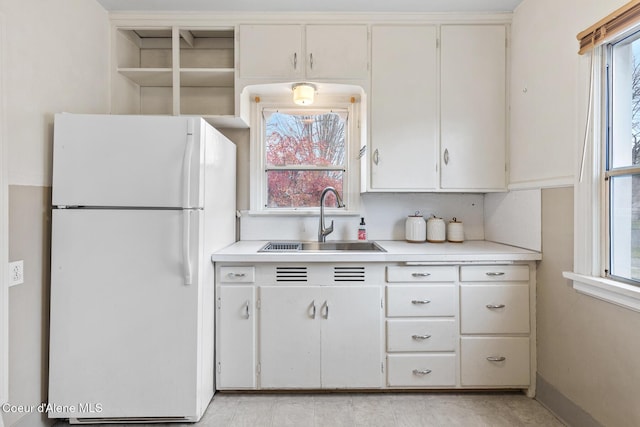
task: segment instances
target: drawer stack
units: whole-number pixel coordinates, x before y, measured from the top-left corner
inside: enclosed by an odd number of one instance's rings
[[[529,265],[497,265],[483,266],[460,266],[460,325],[461,339],[460,346],[461,368],[460,378],[462,387],[500,387],[529,386],[530,380]]]
[[[391,387],[451,387],[456,385],[456,352],[457,334],[456,308],[458,299],[456,286],[457,266],[431,266],[427,267],[399,266],[387,266],[386,302],[387,316],[386,324],[387,334],[387,384]]]

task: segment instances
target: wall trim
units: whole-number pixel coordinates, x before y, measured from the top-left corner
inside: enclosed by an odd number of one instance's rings
[[[513,182],[508,185],[508,190],[534,189],[543,188],[573,187],[575,183],[575,176],[564,176],[562,177],[558,177],[546,179],[534,180],[527,181]]]
[[[604,427],[583,409],[564,395],[537,373],[537,387],[536,400],[540,403],[568,426],[595,427]]]
[[[0,404],[8,401],[8,320],[8,205],[8,163],[7,159],[8,151],[6,136],[6,110],[5,87],[6,39],[4,14],[0,14]]]

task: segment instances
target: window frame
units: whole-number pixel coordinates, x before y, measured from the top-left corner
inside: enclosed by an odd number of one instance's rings
[[[306,107],[294,105],[289,96],[256,97],[252,99],[251,123],[250,196],[250,215],[317,215],[320,207],[278,208],[268,208],[267,203],[267,171],[276,169],[266,165],[265,123],[263,111],[267,110],[312,111],[327,110],[346,111],[347,116],[345,132],[345,156],[344,171],[343,191],[341,195],[346,208],[325,207],[325,211],[332,215],[359,215],[360,162],[358,156],[360,149],[360,101],[356,97],[340,95],[326,95],[321,99],[317,98],[313,105]],[[331,166],[327,170],[336,169]],[[324,168],[313,169],[316,170],[325,170]]]
[[[601,179],[603,183],[601,188],[603,209],[601,213],[603,225],[601,242],[603,246],[600,250],[602,254],[601,263],[601,273],[602,277],[634,286],[640,287],[640,279],[636,280],[630,277],[619,276],[612,273],[613,255],[612,247],[613,239],[613,220],[612,216],[613,204],[612,198],[613,194],[612,188],[616,177],[627,177],[640,176],[640,164],[628,166],[614,166],[613,153],[615,140],[614,139],[615,123],[614,114],[616,101],[615,96],[616,89],[614,76],[616,72],[616,61],[614,49],[618,46],[629,45],[640,41],[640,26],[607,43],[602,50],[604,64],[603,71],[603,109],[602,114],[603,124],[603,137],[600,144],[602,150],[601,157]]]

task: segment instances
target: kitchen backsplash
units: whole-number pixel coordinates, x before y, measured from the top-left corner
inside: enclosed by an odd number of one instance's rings
[[[327,237],[328,240],[356,240],[360,217],[366,218],[368,240],[405,240],[405,219],[418,211],[426,218],[433,214],[448,221],[455,217],[464,223],[465,240],[484,240],[484,194],[399,193],[368,193],[360,196],[360,216],[337,216],[326,215],[326,225],[334,219],[334,232]],[[240,220],[240,240],[317,240],[319,215],[291,216],[267,215],[252,215],[243,211]]]

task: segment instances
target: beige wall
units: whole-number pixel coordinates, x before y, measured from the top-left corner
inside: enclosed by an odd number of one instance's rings
[[[9,184],[9,261],[24,259],[25,282],[9,289],[9,403],[34,406],[46,400],[48,325],[51,151],[53,114],[61,111],[95,113],[109,111],[108,65],[109,61],[109,30],[108,15],[95,0],[0,0],[0,12],[3,16],[5,28],[5,49],[2,73],[6,89],[1,95],[6,107],[6,127],[2,130],[8,146]],[[49,422],[38,414],[1,413],[6,426],[37,426]]]
[[[561,271],[571,271],[573,267],[573,188],[542,190],[543,259],[538,268],[538,284],[537,311],[538,373],[545,381],[604,426],[640,426],[640,407],[637,403],[640,390],[640,343],[638,339],[640,328],[640,314],[575,292],[570,281],[562,278]],[[542,402],[553,408],[558,402]]]

